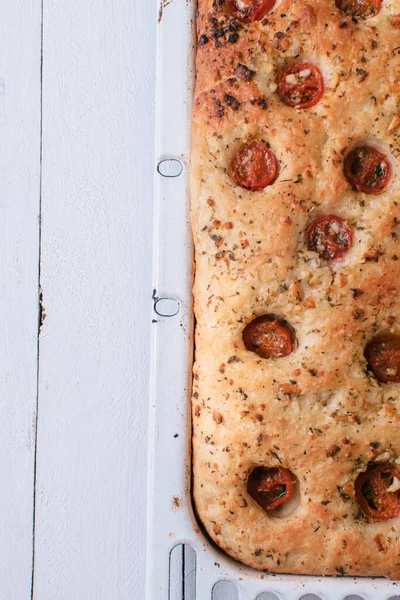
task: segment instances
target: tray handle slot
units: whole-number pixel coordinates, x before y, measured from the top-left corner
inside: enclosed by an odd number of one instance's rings
[[[192,547],[187,544],[178,544],[170,551],[169,576],[169,600],[196,600],[196,554]]]
[[[168,158],[160,161],[157,166],[157,170],[160,175],[164,177],[170,178],[174,178],[178,177],[182,174],[183,170],[183,164],[177,159],[172,158]]]
[[[212,591],[212,600],[238,600],[239,597],[238,592],[236,585],[232,582],[227,580],[221,580],[214,585]]]
[[[161,317],[173,317],[177,315],[180,311],[180,302],[173,298],[157,298],[154,304],[154,310],[157,315]]]

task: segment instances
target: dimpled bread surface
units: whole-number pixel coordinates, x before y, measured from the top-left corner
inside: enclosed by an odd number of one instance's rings
[[[384,0],[378,15],[356,20],[337,9],[334,0],[280,0],[263,20],[242,24],[233,18],[230,0],[198,0],[196,77],[192,127],[191,190],[192,224],[195,247],[194,301],[196,322],[193,391],[193,495],[198,518],[214,542],[230,556],[257,569],[282,573],[400,577],[400,517],[375,522],[363,516],[355,496],[354,482],[371,461],[400,461],[399,416],[399,384],[380,384],[367,368],[364,350],[368,341],[381,332],[400,333],[400,127],[400,28],[395,16],[400,14],[400,0]],[[393,174],[384,192],[374,195],[354,191],[344,177],[343,162],[347,152],[362,141],[376,147],[390,158]],[[258,466],[287,468],[296,476],[297,499],[289,515],[275,515],[264,511],[247,492],[248,475]],[[282,103],[276,92],[277,71],[292,59],[317,65],[323,75],[325,91],[318,103],[309,109],[295,109]],[[244,326],[263,313],[282,317],[295,329],[296,347],[288,357],[265,360],[244,347],[242,336]],[[256,141],[267,143],[278,160],[279,176],[267,188],[251,192],[236,185],[231,175],[232,159],[245,143]],[[353,231],[352,247],[341,259],[330,263],[306,248],[305,232],[312,221],[330,213],[347,220]],[[256,73],[246,82],[234,73],[239,62]]]

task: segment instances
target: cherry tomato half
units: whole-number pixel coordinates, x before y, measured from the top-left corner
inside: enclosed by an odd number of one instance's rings
[[[396,489],[395,480],[400,480],[400,470],[394,463],[379,463],[370,467],[358,476],[355,485],[356,497],[361,509],[365,516],[375,519],[384,520],[392,518],[400,514],[400,489]],[[388,490],[393,486],[393,491]]]
[[[335,0],[336,7],[344,13],[353,17],[366,18],[376,15],[380,11],[382,0]]]
[[[243,22],[253,22],[257,20],[261,20],[274,6],[277,0],[231,0],[231,4],[233,5],[233,10],[232,15],[239,20]]]
[[[327,215],[313,222],[308,228],[306,234],[307,245],[308,249],[316,252],[324,259],[330,261],[336,260],[342,257],[349,249],[352,243],[352,230],[346,221],[334,215]]]
[[[291,62],[278,73],[278,94],[282,102],[293,108],[306,109],[315,105],[323,95],[324,89],[323,79],[320,70],[314,65],[310,63],[295,63]]]
[[[273,153],[264,143],[258,142],[253,142],[244,146],[235,156],[232,165],[232,176],[236,184],[243,188],[253,191],[264,188],[273,182],[277,173],[277,162]]]
[[[256,501],[258,505],[266,511],[271,511],[286,502],[292,497],[295,480],[290,471],[281,467],[268,468],[264,467],[258,467],[253,470],[248,480],[247,489],[250,496]]]
[[[347,180],[355,190],[369,194],[377,194],[383,191],[391,177],[392,170],[388,158],[382,153],[375,148],[370,146],[361,146],[354,149],[347,155],[344,165],[344,173]]]
[[[400,383],[400,335],[388,334],[374,338],[370,341],[365,348],[364,355],[370,368],[378,381],[385,383]]]
[[[246,349],[255,353],[261,357],[266,359],[273,358],[280,358],[290,355],[293,350],[292,335],[288,327],[286,326],[275,317],[268,315],[263,315],[255,319],[246,326],[243,332],[243,339]]]

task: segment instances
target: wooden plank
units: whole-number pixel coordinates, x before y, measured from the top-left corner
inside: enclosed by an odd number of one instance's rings
[[[152,2],[120,0],[45,0],[44,15],[42,253],[41,280],[47,317],[42,332],[40,344],[40,404],[38,437],[37,478],[35,598],[64,600],[143,599],[146,508],[146,427],[148,410],[147,373],[151,312],[151,252],[153,149],[154,48],[157,6]]]
[[[36,422],[38,301],[40,174],[41,5],[40,0],[27,0],[23,2],[7,2],[3,0],[1,16],[0,86],[0,282],[0,312],[2,316],[0,330],[0,513],[0,598],[8,599],[29,600],[31,592],[33,516],[35,438]]]

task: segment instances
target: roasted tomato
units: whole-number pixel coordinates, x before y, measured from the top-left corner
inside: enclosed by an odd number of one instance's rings
[[[274,6],[277,0],[231,0],[231,2],[233,9],[232,15],[239,20],[243,22],[252,22],[257,20],[261,20]]]
[[[278,94],[282,102],[293,108],[306,109],[315,105],[323,95],[324,89],[323,79],[318,67],[310,63],[295,63],[291,62],[278,73]]]
[[[273,182],[277,173],[277,162],[273,153],[264,143],[258,142],[252,142],[244,146],[235,156],[232,165],[232,177],[237,185],[241,187],[252,191],[264,188]]]
[[[248,493],[257,503],[262,508],[266,511],[271,511],[286,502],[292,497],[295,480],[290,471],[281,467],[268,468],[264,467],[257,467],[252,472],[248,480],[247,489]]]
[[[253,352],[266,359],[273,358],[280,358],[290,355],[293,349],[292,334],[289,327],[272,315],[264,315],[255,319],[246,326],[243,332],[243,339],[246,349]]]
[[[385,383],[400,383],[400,335],[386,334],[377,337],[371,340],[366,346],[364,354],[370,368],[378,381]]]
[[[382,0],[335,0],[337,8],[348,15],[355,17],[363,18],[367,18],[375,15],[380,11]]]
[[[352,230],[346,221],[334,215],[327,215],[313,222],[308,228],[306,233],[307,245],[308,249],[317,252],[324,260],[332,261],[341,258],[349,249],[352,243]]]
[[[370,146],[361,146],[354,149],[347,155],[344,165],[344,173],[347,180],[355,190],[371,194],[377,194],[383,191],[387,185],[392,173],[390,162],[386,156],[375,148]]]
[[[380,520],[384,520],[392,518],[400,514],[400,470],[398,466],[392,463],[378,463],[368,468],[358,476],[355,485],[356,497],[362,511],[366,517]]]

